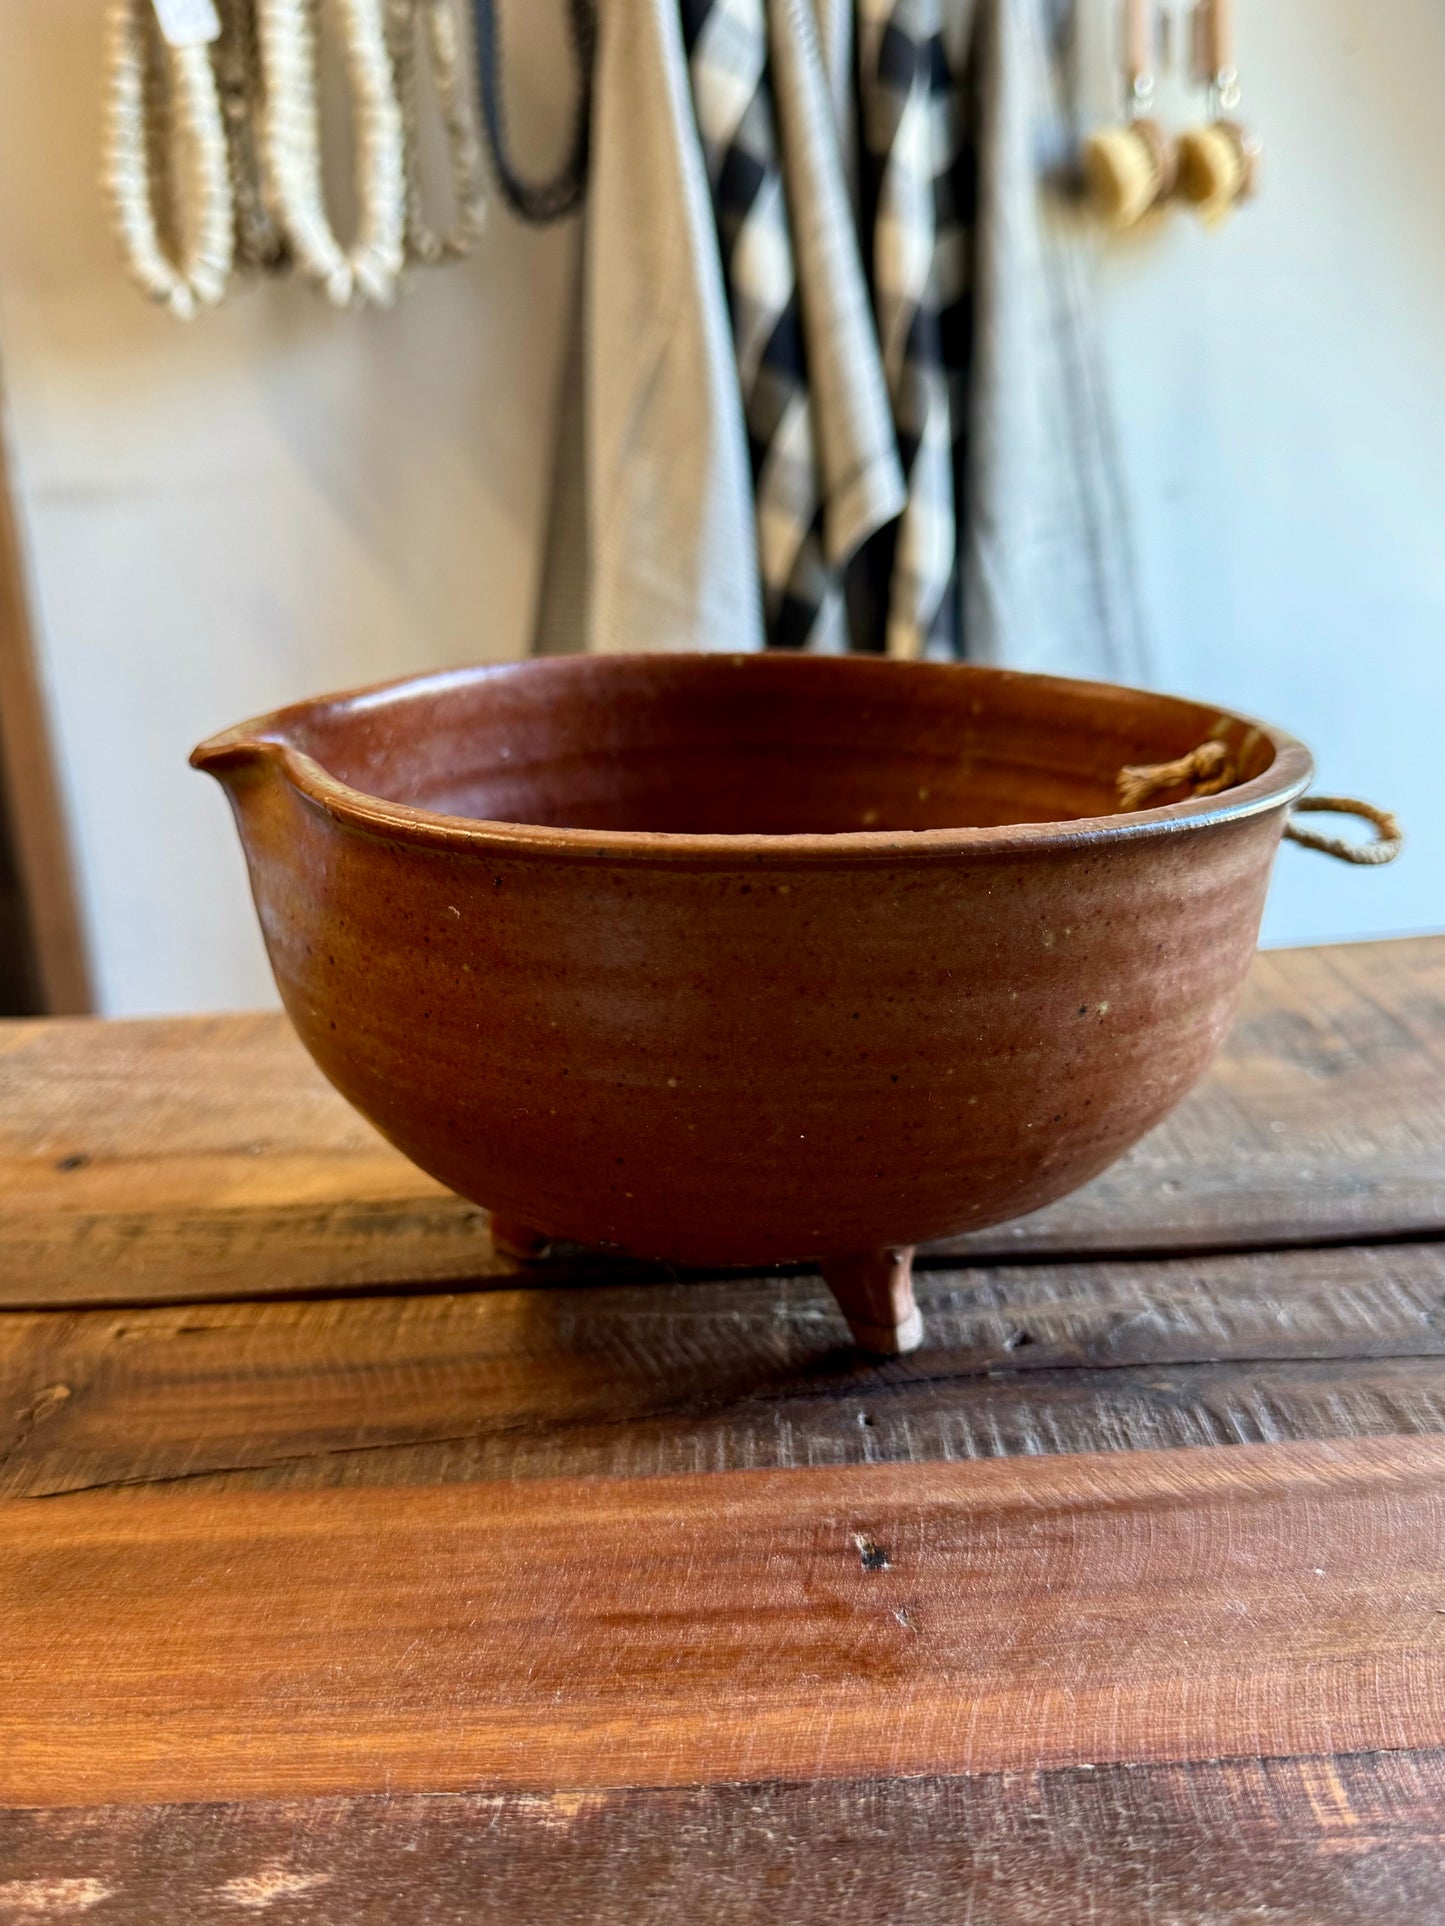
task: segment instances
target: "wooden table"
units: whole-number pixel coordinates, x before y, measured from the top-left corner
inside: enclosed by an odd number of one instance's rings
[[[530,1274],[492,1252],[484,1218],[405,1165],[322,1085],[279,1018],[0,1025],[0,1920],[367,1922],[956,1922],[1445,1920],[1445,938],[1260,956],[1233,1039],[1206,1085],[1121,1167],[1050,1211],[928,1253],[919,1278],[926,1348],[886,1364],[859,1359],[816,1277],[695,1280],[567,1263]]]

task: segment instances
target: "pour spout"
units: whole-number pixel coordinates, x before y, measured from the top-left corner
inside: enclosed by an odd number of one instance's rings
[[[262,733],[263,724],[245,723],[209,738],[194,748],[189,758],[191,768],[211,775],[227,787],[249,774],[260,772],[276,761],[284,748],[284,743],[274,734]]]

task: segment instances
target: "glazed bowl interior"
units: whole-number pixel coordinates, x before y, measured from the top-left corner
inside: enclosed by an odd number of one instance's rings
[[[571,829],[688,834],[835,834],[979,827],[1074,820],[1113,814],[1120,766],[1176,758],[1214,734],[1230,744],[1240,782],[1265,773],[1276,753],[1268,737],[1247,723],[1188,701],[1105,685],[964,666],[769,655],[732,657],[569,657],[445,674],[288,711],[273,719],[285,740],[342,783],[366,795],[446,817]]]

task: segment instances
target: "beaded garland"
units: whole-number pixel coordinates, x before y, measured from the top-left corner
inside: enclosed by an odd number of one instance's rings
[[[393,301],[403,262],[405,211],[402,121],[379,0],[332,0],[353,104],[359,213],[357,236],[349,248],[342,246],[332,227],[324,197],[317,76],[318,0],[257,0],[257,20],[265,89],[263,149],[272,195],[300,271],[320,287],[335,306],[348,307],[362,300],[387,307]]]
[[[130,276],[143,293],[177,317],[185,320],[224,297],[234,258],[235,210],[226,129],[209,45],[169,46],[160,36],[150,0],[109,0],[106,17],[107,109],[104,135],[103,182],[118,243]],[[169,166],[157,166],[158,158],[174,163],[174,181]]]
[[[427,265],[468,255],[485,224],[487,204],[483,153],[475,93],[475,59],[467,7],[454,0],[386,0],[386,31],[403,119],[405,178],[405,246],[408,261]],[[418,26],[435,87],[447,153],[453,205],[452,223],[439,235],[427,219],[420,155],[424,118],[421,106],[418,64]]]
[[[214,0],[218,39],[179,46],[165,42],[157,20],[157,0],[108,0],[104,185],[117,241],[131,277],[150,298],[183,320],[223,299],[234,268],[284,272],[293,266],[339,306],[391,304],[405,263],[428,265],[468,255],[486,221],[485,173],[469,0],[325,0],[352,98],[358,211],[357,233],[348,247],[336,236],[325,200],[318,70],[321,0]],[[427,61],[451,179],[452,218],[439,233],[427,212],[420,159],[426,131],[419,67]]]

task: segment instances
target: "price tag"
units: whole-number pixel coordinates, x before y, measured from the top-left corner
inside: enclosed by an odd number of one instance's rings
[[[221,23],[213,0],[152,0],[162,35],[171,47],[179,48],[211,43],[220,37]]]

